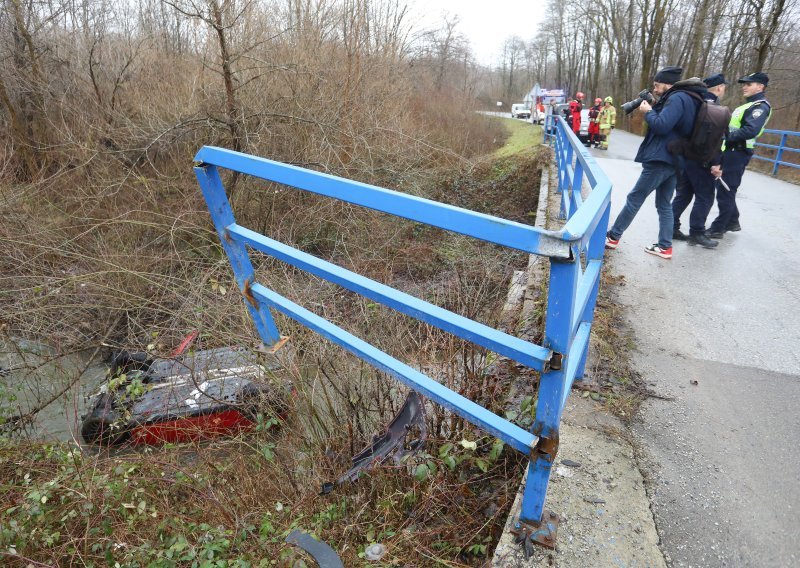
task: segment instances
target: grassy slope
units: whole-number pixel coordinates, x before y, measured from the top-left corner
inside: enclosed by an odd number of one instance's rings
[[[493,158],[505,158],[523,152],[541,144],[543,140],[543,132],[541,126],[531,124],[521,120],[507,118],[509,119],[502,119],[506,127],[510,132],[510,136],[505,145],[494,152]]]
[[[11,440],[0,441],[0,510],[8,522],[0,529],[0,562],[24,563],[23,556],[42,563],[91,565],[160,566],[288,566],[303,556],[282,541],[293,526],[312,532],[336,548],[347,565],[358,565],[364,547],[377,540],[388,545],[387,563],[445,564],[453,566],[480,565],[492,549],[519,482],[521,456],[469,427],[453,440],[429,438],[427,449],[408,465],[416,475],[410,477],[407,467],[388,467],[372,472],[357,484],[340,487],[330,498],[318,497],[319,483],[341,472],[343,459],[329,470],[313,465],[311,457],[290,447],[291,424],[277,436],[263,430],[241,438],[190,448],[158,448],[147,453],[131,452],[119,455],[83,454],[66,445],[18,444]],[[502,121],[512,133],[508,140],[473,176],[461,180],[464,205],[523,219],[529,204],[516,202],[518,195],[535,202],[529,188],[539,186],[535,180],[541,128],[508,119]],[[502,378],[480,377],[481,382],[501,389]],[[477,449],[465,448],[458,442],[463,438],[477,443]],[[464,266],[457,269],[464,279]]]

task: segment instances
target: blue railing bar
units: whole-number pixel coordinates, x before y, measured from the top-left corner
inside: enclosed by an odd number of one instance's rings
[[[602,177],[605,177],[591,154],[581,145],[580,151],[576,153],[576,160],[582,165],[584,172],[588,179],[591,185],[595,185],[602,180],[595,176],[599,172]]]
[[[580,239],[582,243],[590,237],[602,217],[606,207],[609,204],[611,196],[611,182],[606,178],[600,182],[589,195],[583,204],[567,222],[561,230],[564,238],[570,241],[575,241]]]
[[[578,210],[581,206],[583,202],[583,199],[580,188],[573,188],[572,193],[575,206],[575,210]]]
[[[602,260],[589,260],[581,278],[579,284],[576,297],[575,311],[573,313],[573,317],[572,332],[575,333],[575,330],[584,314],[585,309],[595,284],[599,278],[602,265]]]
[[[500,417],[409,366],[392,357],[323,318],[256,282],[250,287],[255,298],[311,329],[382,371],[394,377],[413,389],[486,431],[527,456],[538,438],[526,430]]]
[[[584,350],[586,348],[590,338],[591,322],[582,322],[578,329],[573,341],[567,360],[567,367],[565,377],[565,387],[562,393],[562,399],[561,404],[562,412],[567,399],[571,391],[572,386],[574,383],[576,372]],[[559,413],[559,421],[561,416]]]
[[[195,167],[194,171],[224,251],[228,258],[240,291],[244,289],[247,282],[255,280],[255,272],[245,246],[239,243],[225,241],[224,235],[224,227],[234,222],[235,218],[226,194],[217,168],[213,165],[203,168]],[[269,310],[261,308],[246,301],[246,306],[252,318],[262,342],[266,345],[272,346],[278,343],[281,337]]]
[[[559,258],[569,258],[569,246],[553,233],[527,225],[359,182],[276,162],[263,158],[205,145],[193,159],[201,164],[211,164],[234,170],[238,172],[387,213],[533,254]]]
[[[224,232],[235,240],[249,245],[253,248],[310,273],[381,303],[407,315],[418,319],[540,371],[544,369],[544,363],[550,360],[552,351],[474,321],[323,260],[236,224],[230,224]]]
[[[774,129],[765,129],[764,132],[766,134],[777,134],[793,136],[800,136],[800,132]]]
[[[793,148],[786,146],[776,145],[764,143],[756,142],[756,147],[770,148],[773,149],[793,152],[800,153],[800,148]]]
[[[775,163],[781,166],[786,166],[796,168],[800,168],[800,164],[791,163],[782,161],[776,161],[772,159],[754,154],[752,157],[754,158],[772,163]]]

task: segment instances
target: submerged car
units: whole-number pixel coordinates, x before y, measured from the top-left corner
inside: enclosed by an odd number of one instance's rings
[[[241,348],[223,347],[170,358],[150,359],[146,354],[121,352],[116,355],[109,374],[110,378],[90,400],[88,413],[83,417],[80,432],[85,443],[91,445],[147,444],[152,445],[170,442],[182,442],[230,434],[254,428],[259,414],[281,416],[286,415],[289,389],[287,385],[278,384],[272,371],[279,367],[273,358],[270,364],[261,356]]]

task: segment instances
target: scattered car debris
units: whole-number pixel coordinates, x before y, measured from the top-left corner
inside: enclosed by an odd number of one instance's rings
[[[395,463],[399,465],[404,455],[415,452],[423,446],[427,437],[424,415],[423,399],[415,391],[411,391],[397,414],[383,433],[374,435],[371,443],[352,458],[352,467],[334,482],[323,483],[321,494],[329,494],[336,486],[348,481],[352,482],[357,480],[362,471],[381,463],[392,457]],[[419,431],[419,436],[406,444],[407,435],[415,428]]]
[[[312,556],[320,568],[345,568],[338,555],[329,545],[314,538],[308,534],[294,528],[285,539],[286,543],[297,546]]]
[[[385,554],[387,550],[385,545],[378,543],[374,543],[366,548],[364,552],[365,558],[367,560],[373,561],[377,561],[381,559]]]
[[[585,501],[592,504],[605,504],[606,502],[605,500],[599,497],[595,496],[591,496],[587,497],[584,497],[584,501]]]

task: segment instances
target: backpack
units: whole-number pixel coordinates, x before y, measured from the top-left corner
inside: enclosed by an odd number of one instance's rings
[[[687,94],[700,103],[698,107],[692,131],[689,138],[682,138],[671,142],[668,149],[674,155],[681,155],[687,159],[696,161],[705,164],[712,160],[721,150],[721,146],[729,125],[731,117],[731,111],[726,107],[714,102],[707,101],[696,92],[683,90]]]

